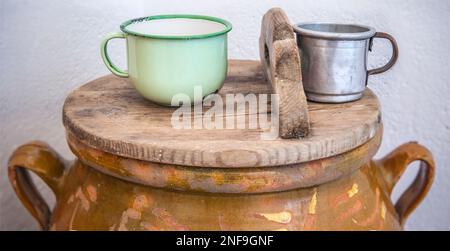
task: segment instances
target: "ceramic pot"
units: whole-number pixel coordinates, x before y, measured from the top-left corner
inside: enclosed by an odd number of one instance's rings
[[[226,76],[227,70],[227,34],[232,28],[229,22],[215,17],[192,15],[161,15],[135,19],[125,22],[120,26],[122,33],[111,34],[104,39],[101,45],[101,56],[108,69],[116,76],[130,78],[132,83],[140,94],[149,100],[165,106],[178,106],[180,100],[185,103],[196,103],[201,102],[203,97],[220,89]],[[108,41],[115,38],[126,39],[128,71],[121,70],[113,64],[107,52]],[[196,86],[199,91],[195,93]],[[182,95],[180,98],[175,95]],[[176,98],[173,103],[172,98]]]
[[[254,168],[198,168],[155,163],[121,157],[89,147],[68,134],[69,146],[78,158],[68,166],[46,143],[32,142],[19,147],[12,155],[9,161],[9,179],[19,198],[43,229],[58,230],[401,230],[407,218],[427,194],[434,178],[434,163],[431,153],[424,147],[414,142],[403,144],[385,157],[375,161],[371,160],[380,145],[381,128],[374,137],[362,145],[348,152],[334,156],[309,162],[286,166]],[[419,172],[415,180],[395,205],[391,202],[390,195],[395,185],[409,164],[417,160],[421,161]],[[36,173],[49,186],[56,196],[56,206],[51,210],[30,180],[29,171]],[[293,186],[286,177],[298,178],[301,182]],[[339,177],[333,181],[328,182],[330,176]],[[318,184],[309,186],[311,180]]]

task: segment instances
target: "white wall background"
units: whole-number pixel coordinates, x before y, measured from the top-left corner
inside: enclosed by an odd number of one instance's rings
[[[425,1],[421,0],[381,1],[289,0],[280,1],[258,0],[236,0],[218,1],[198,0],[156,1],[132,0],[123,1],[115,0],[77,1],[63,0],[0,0],[0,208],[0,229],[18,230],[37,229],[37,225],[18,201],[7,180],[6,163],[11,152],[21,144],[34,139],[44,140],[49,143],[68,159],[74,159],[66,144],[63,126],[61,122],[61,110],[66,95],[74,88],[88,81],[108,73],[99,56],[99,45],[103,36],[110,32],[118,31],[118,26],[122,21],[139,16],[169,13],[188,13],[205,14],[225,18],[233,23],[234,28],[229,37],[229,58],[258,59],[257,41],[259,34],[261,16],[271,7],[278,6],[284,9],[293,22],[310,21],[349,22],[369,25],[396,36],[400,49],[400,57],[395,67],[385,74],[370,77],[370,87],[379,96],[382,106],[385,129],[382,147],[376,156],[380,157],[404,142],[416,140],[425,145],[434,153],[437,169],[435,182],[428,196],[407,222],[406,230],[450,229],[450,28],[450,0]],[[390,56],[390,48],[386,42],[377,42],[369,62],[370,67],[382,65]],[[119,42],[112,42],[113,60],[125,63],[124,45]],[[409,184],[415,174],[415,168],[410,169],[395,191],[394,198]],[[48,198],[52,199],[47,188],[40,183],[41,188]]]

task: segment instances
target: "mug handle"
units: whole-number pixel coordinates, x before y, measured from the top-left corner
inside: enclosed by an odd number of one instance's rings
[[[115,38],[120,38],[125,39],[127,36],[123,33],[113,33],[115,34],[111,34],[104,38],[101,44],[101,55],[104,63],[109,70],[115,75],[119,77],[125,78],[129,77],[129,74],[125,71],[120,70],[119,68],[112,63],[110,58],[107,52],[107,46],[109,41]]]
[[[390,69],[396,62],[398,58],[399,52],[397,43],[393,36],[383,32],[376,32],[374,36],[371,38],[369,47],[369,51],[371,51],[372,46],[373,38],[381,38],[388,39],[390,42],[392,46],[392,56],[390,60],[389,60],[387,64],[381,67],[369,70],[368,69],[367,75],[372,75],[382,73]]]
[[[36,219],[43,230],[48,230],[51,217],[51,211],[48,205],[34,184],[30,176],[29,171],[34,172],[48,185],[55,195],[57,202],[59,199],[66,168],[62,159],[50,146],[43,142],[37,141],[33,141],[21,146],[14,151],[8,162],[8,174],[10,182],[19,199],[32,216]]]
[[[409,142],[400,146],[380,160],[375,161],[376,166],[378,166],[384,178],[388,194],[391,195],[393,189],[408,166],[411,163],[415,161],[420,161],[420,167],[417,176],[413,182],[401,196],[395,205],[395,208],[398,215],[400,224],[403,226],[407,218],[426,196],[433,182],[435,171],[435,163],[431,152],[423,146],[415,142]]]

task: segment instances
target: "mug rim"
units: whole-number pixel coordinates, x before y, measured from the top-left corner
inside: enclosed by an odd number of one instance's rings
[[[215,17],[202,15],[184,14],[167,14],[163,15],[156,15],[137,18],[131,19],[124,22],[120,25],[121,31],[127,34],[147,38],[165,39],[176,40],[182,40],[199,39],[213,37],[225,34],[232,30],[232,26],[231,23],[223,19]],[[132,24],[138,22],[153,20],[170,19],[177,19],[175,18],[196,19],[200,19],[214,22],[222,24],[226,27],[222,30],[217,32],[208,33],[204,34],[190,35],[183,35],[179,36],[175,35],[157,35],[147,34],[131,31],[126,27]]]
[[[301,22],[294,25],[293,28],[296,33],[300,35],[305,36],[319,38],[334,40],[362,40],[370,38],[374,36],[376,32],[374,28],[369,26],[357,24],[345,23],[318,22]],[[308,25],[325,25],[348,26],[352,26],[360,28],[366,29],[366,31],[358,32],[342,32],[320,31],[306,28],[301,26],[305,26]]]

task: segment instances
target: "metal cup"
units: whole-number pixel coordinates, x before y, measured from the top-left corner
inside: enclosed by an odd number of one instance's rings
[[[376,32],[374,28],[360,25],[320,23],[299,23],[294,26],[294,29],[297,34],[297,43],[300,51],[302,70],[303,84],[308,101],[312,101],[330,103],[340,103],[352,101],[360,99],[367,84],[368,76],[384,72],[391,68],[395,63],[398,57],[398,47],[394,38],[389,34],[380,32]],[[392,56],[388,63],[382,67],[370,70],[367,69],[367,63],[368,51],[371,51],[372,42],[375,37],[388,39],[392,45]]]

